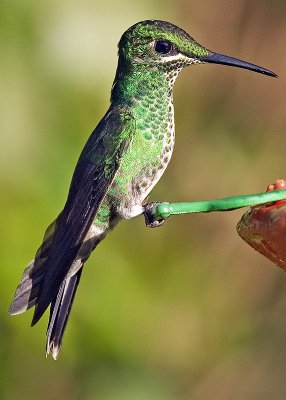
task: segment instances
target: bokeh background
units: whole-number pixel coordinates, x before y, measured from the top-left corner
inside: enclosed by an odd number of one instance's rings
[[[44,1],[0,0],[0,186],[1,239],[0,264],[0,398],[7,400],[27,399],[174,400],[239,400],[285,400],[286,393],[286,274],[250,248],[236,234],[235,226],[244,211],[172,217],[159,229],[146,229],[142,217],[121,223],[97,249],[87,263],[66,333],[62,352],[57,362],[44,356],[47,314],[34,329],[29,328],[32,312],[16,317],[8,317],[7,310],[23,270],[36,251],[46,227],[61,209],[66,198],[72,172],[80,151],[90,133],[108,107],[110,90],[117,62],[116,45],[123,31],[135,22],[145,19],[166,19],[182,27],[210,49],[244,59],[274,70],[281,78],[274,79],[243,70],[214,65],[194,66],[182,72],[175,86],[176,147],[170,167],[150,197],[154,200],[178,201],[213,198],[261,191],[278,177],[286,177],[285,149],[286,145],[285,78],[286,9],[285,0],[215,0],[150,0],[140,1],[58,0]]]

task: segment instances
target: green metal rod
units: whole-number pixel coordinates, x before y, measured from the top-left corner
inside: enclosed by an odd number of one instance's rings
[[[232,196],[220,199],[211,200],[203,201],[185,202],[177,203],[162,203],[158,204],[156,211],[156,215],[161,218],[165,219],[171,215],[176,215],[180,214],[204,212],[219,211],[223,211],[232,210],[248,206],[253,206],[257,205],[276,201],[286,199],[286,189],[283,189],[270,192],[265,192],[256,194]]]

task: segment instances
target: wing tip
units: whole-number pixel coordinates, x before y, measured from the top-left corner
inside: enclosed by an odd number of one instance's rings
[[[46,308],[41,308],[41,310],[38,306],[38,304],[36,304],[33,316],[31,323],[31,327],[33,327],[40,319],[43,315],[46,310],[47,306]]]

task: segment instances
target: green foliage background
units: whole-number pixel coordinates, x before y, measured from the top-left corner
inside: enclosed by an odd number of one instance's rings
[[[260,400],[267,399],[284,400],[286,391],[286,274],[251,249],[236,235],[235,226],[243,211],[170,218],[161,229],[147,230],[142,217],[122,223],[97,249],[87,263],[67,331],[59,360],[45,359],[44,348],[47,314],[34,329],[29,328],[32,312],[13,318],[7,315],[7,309],[24,268],[36,251],[46,227],[63,206],[77,157],[88,136],[108,106],[110,89],[116,66],[116,45],[123,31],[132,24],[143,19],[166,19],[186,29],[200,42],[213,50],[245,59],[272,69],[281,76],[276,80],[247,71],[212,65],[193,66],[182,73],[175,87],[176,146],[173,159],[165,175],[152,193],[152,199],[175,201],[215,198],[231,195],[263,191],[266,185],[285,175],[286,118],[285,113],[285,72],[286,10],[285,1],[209,0],[146,1],[52,0],[48,2],[27,0],[1,0],[0,5],[0,130],[1,239],[0,266],[0,398],[7,400],[23,399],[180,400],[229,399]]]

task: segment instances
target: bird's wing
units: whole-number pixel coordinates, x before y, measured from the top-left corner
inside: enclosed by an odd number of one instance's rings
[[[38,295],[32,325],[38,321],[48,306],[54,299],[73,262],[94,219],[95,215],[117,172],[123,152],[125,151],[132,139],[136,130],[135,121],[130,112],[120,109],[108,112],[91,135],[81,154],[73,176],[66,205],[56,221],[51,243],[45,256],[44,267],[45,272],[38,289]],[[41,259],[41,270],[43,268]]]

